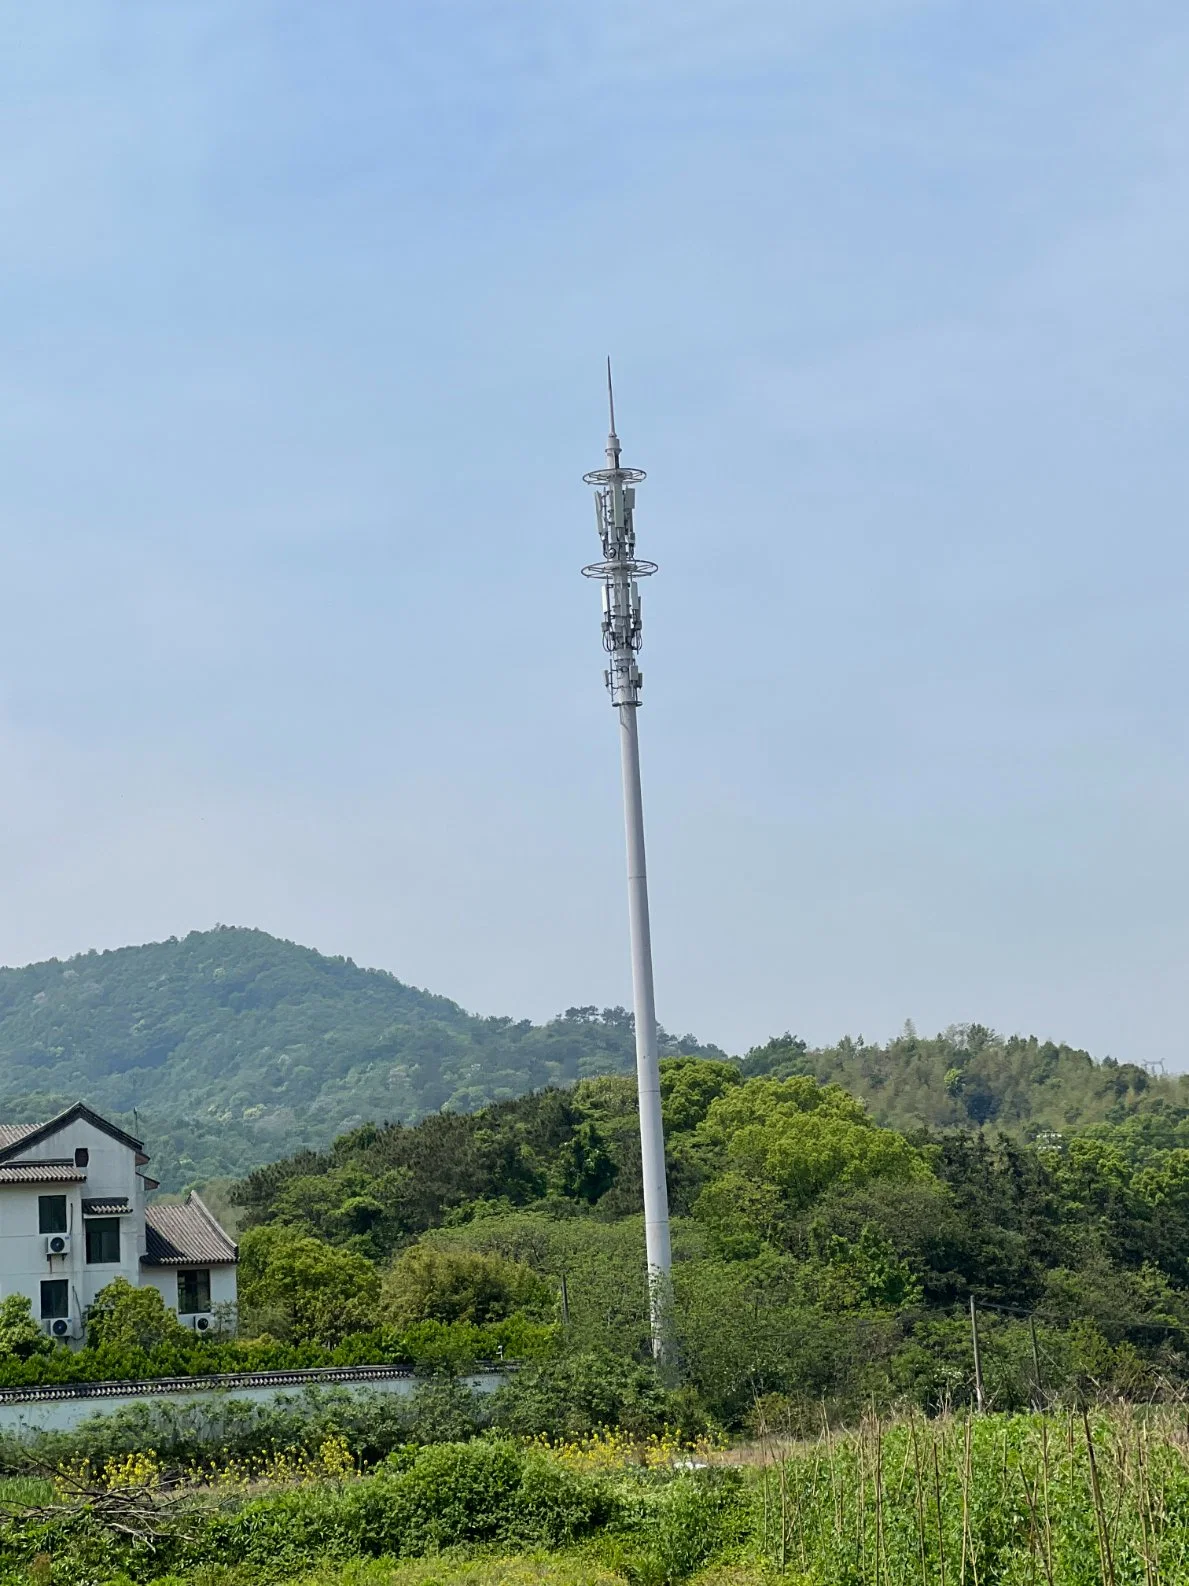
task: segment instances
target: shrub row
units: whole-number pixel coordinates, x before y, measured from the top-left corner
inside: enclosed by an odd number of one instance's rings
[[[680,1395],[665,1390],[652,1368],[595,1353],[524,1366],[495,1394],[479,1394],[457,1378],[442,1375],[423,1378],[410,1393],[317,1386],[280,1395],[266,1403],[211,1391],[184,1401],[163,1397],[147,1398],[119,1410],[92,1415],[72,1430],[0,1437],[0,1470],[19,1472],[83,1460],[102,1466],[105,1460],[151,1449],[167,1465],[181,1466],[216,1455],[255,1456],[286,1448],[316,1449],[330,1433],[344,1436],[355,1459],[368,1467],[403,1445],[459,1441],[487,1431],[519,1438],[583,1437],[601,1426],[617,1426],[643,1437],[680,1422],[688,1433],[702,1430]]]
[[[0,1582],[25,1582],[39,1557],[51,1560],[55,1586],[113,1579],[141,1582],[233,1561],[251,1566],[260,1581],[284,1579],[321,1561],[368,1557],[414,1557],[464,1545],[559,1548],[598,1535],[618,1563],[631,1552],[647,1555],[650,1567],[639,1572],[658,1582],[682,1578],[747,1529],[750,1511],[744,1486],[736,1473],[692,1472],[675,1477],[626,1474],[614,1480],[569,1470],[553,1458],[510,1442],[480,1441],[396,1452],[370,1476],[344,1483],[294,1489],[239,1501],[193,1501],[167,1507],[154,1530],[138,1539],[127,1536],[85,1509],[0,1523]]]
[[[0,1387],[103,1381],[141,1381],[155,1378],[374,1364],[409,1365],[423,1368],[467,1371],[480,1362],[541,1359],[555,1346],[556,1328],[517,1317],[483,1327],[467,1323],[421,1322],[402,1330],[386,1329],[350,1335],[332,1349],[314,1343],[286,1344],[267,1337],[245,1340],[194,1337],[159,1344],[150,1349],[107,1344],[75,1350],[63,1346],[25,1359],[0,1355]]]

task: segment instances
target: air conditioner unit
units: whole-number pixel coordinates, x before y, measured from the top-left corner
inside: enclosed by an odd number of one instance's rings
[[[184,1324],[200,1334],[211,1333],[214,1329],[214,1317],[209,1313],[196,1313],[182,1318]]]
[[[43,1322],[44,1330],[53,1338],[62,1340],[71,1339],[77,1336],[76,1323],[74,1318],[69,1316],[48,1319]]]
[[[45,1253],[48,1258],[63,1257],[69,1256],[71,1249],[71,1235],[67,1233],[55,1233],[44,1236]]]

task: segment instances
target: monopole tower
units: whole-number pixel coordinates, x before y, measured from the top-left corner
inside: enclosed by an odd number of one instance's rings
[[[646,478],[643,470],[623,467],[616,428],[609,358],[607,372],[610,420],[605,467],[585,474],[584,482],[595,487],[596,522],[604,559],[583,568],[583,575],[602,584],[602,638],[608,661],[604,677],[619,724],[627,857],[628,900],[649,1294],[654,1356],[662,1359],[668,1352],[666,1341],[671,1253],[660,1086],[638,736],[638,714],[643,677],[636,660],[642,641],[641,605],[638,581],[657,572],[657,564],[637,558],[634,522],[635,487]]]

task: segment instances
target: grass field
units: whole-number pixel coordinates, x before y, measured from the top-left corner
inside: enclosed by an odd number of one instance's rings
[[[0,1477],[0,1510],[42,1506],[54,1500],[54,1486],[50,1477],[32,1476]]]
[[[579,1553],[536,1553],[474,1557],[446,1554],[423,1560],[356,1560],[341,1564],[327,1564],[289,1579],[284,1586],[624,1586],[625,1576]],[[776,1586],[782,1577],[763,1561],[710,1566],[691,1578],[689,1586]],[[240,1566],[216,1566],[177,1576],[159,1577],[152,1586],[259,1586],[259,1573]]]
[[[563,1554],[539,1554],[469,1557],[448,1554],[421,1560],[355,1560],[339,1564],[326,1564],[291,1578],[292,1586],[622,1586],[622,1577],[588,1558]],[[159,1577],[154,1586],[258,1586],[259,1572],[244,1566],[210,1566],[179,1576]]]

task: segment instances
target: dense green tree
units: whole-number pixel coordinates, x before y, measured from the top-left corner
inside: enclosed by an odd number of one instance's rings
[[[556,1307],[557,1289],[524,1262],[509,1260],[497,1254],[421,1243],[406,1249],[383,1279],[382,1302],[385,1317],[401,1328],[420,1321],[467,1322],[482,1325],[502,1320],[517,1312],[538,1319],[548,1319]]]
[[[120,1276],[100,1291],[87,1311],[87,1347],[93,1349],[103,1349],[111,1353],[130,1350],[151,1351],[165,1344],[186,1342],[187,1335],[174,1313],[166,1306],[161,1292],[153,1286],[136,1287]]]
[[[0,1356],[25,1360],[51,1351],[54,1345],[33,1317],[31,1301],[26,1295],[13,1293],[0,1300]]]
[[[902,1183],[933,1177],[926,1157],[897,1132],[874,1126],[860,1103],[835,1086],[821,1086],[806,1076],[781,1080],[759,1079],[730,1088],[710,1104],[694,1138],[707,1163],[726,1171],[724,1178],[714,1178],[699,1198],[694,1214],[712,1217],[721,1228],[728,1200],[738,1195],[747,1218],[760,1203],[769,1206],[771,1219],[788,1218],[814,1204],[828,1189],[839,1185],[858,1187],[877,1179]],[[775,1230],[771,1220],[765,1234],[773,1238]]]
[[[239,1305],[245,1333],[265,1332],[285,1341],[334,1345],[350,1332],[375,1330],[380,1321],[380,1276],[375,1266],[364,1257],[283,1225],[251,1229],[240,1242]]]

